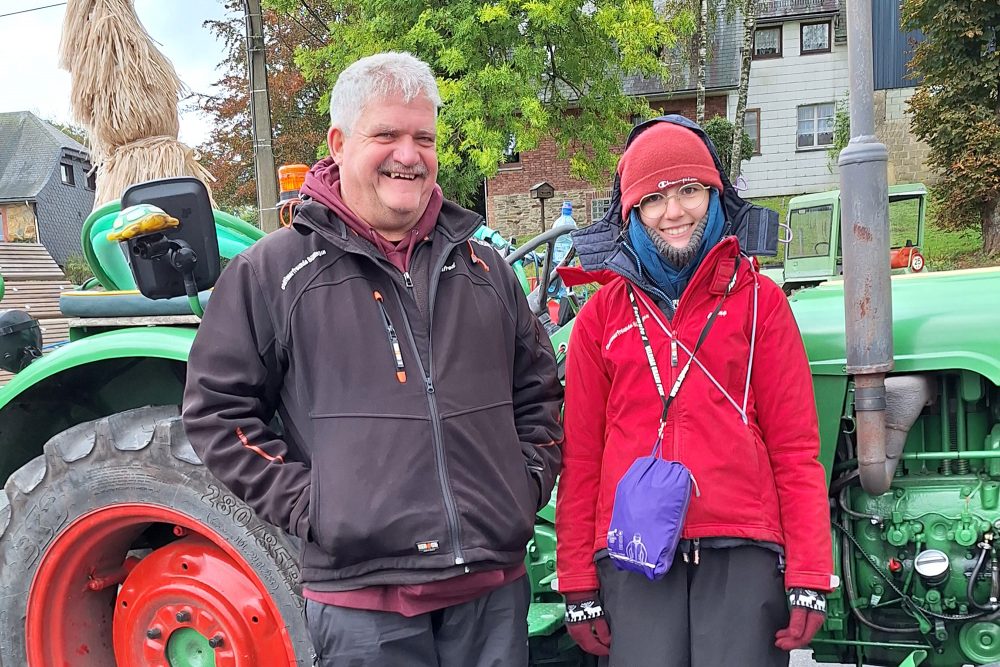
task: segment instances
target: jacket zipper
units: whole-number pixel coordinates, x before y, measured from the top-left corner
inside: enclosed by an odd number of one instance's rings
[[[435,462],[438,472],[440,488],[444,500],[450,537],[453,544],[452,551],[455,565],[463,565],[465,561],[460,544],[460,530],[456,503],[450,486],[447,470],[440,416],[432,378],[433,364],[431,337],[434,296],[437,285],[435,278],[440,270],[438,266],[432,275],[430,303],[428,314],[428,356],[431,366],[430,372],[425,371],[414,337],[409,319],[403,310],[403,320],[409,343],[415,352],[418,368],[425,382],[425,390],[431,415]],[[398,300],[400,296],[394,282],[393,288]],[[450,247],[444,254],[445,259],[451,251]]]
[[[396,369],[396,374],[397,380],[401,383],[406,383],[406,373],[397,334],[384,305],[384,301],[381,293],[376,290],[373,293],[374,298],[378,305],[382,315],[386,329],[389,343]]]

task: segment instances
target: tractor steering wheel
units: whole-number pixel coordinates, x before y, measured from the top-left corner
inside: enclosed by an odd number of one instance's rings
[[[513,265],[533,253],[538,247],[545,246],[543,268],[539,278],[538,286],[528,295],[528,301],[533,313],[537,316],[542,314],[546,307],[546,295],[550,286],[558,279],[557,268],[561,266],[566,266],[575,256],[575,248],[571,248],[557,266],[552,266],[552,262],[556,241],[563,236],[575,231],[575,227],[566,225],[556,227],[540,234],[518,247],[505,257],[509,265]]]

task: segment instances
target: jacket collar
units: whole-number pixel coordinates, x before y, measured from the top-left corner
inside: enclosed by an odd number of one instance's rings
[[[385,259],[384,255],[369,241],[360,237],[348,227],[338,215],[319,202],[311,199],[306,199],[299,206],[292,224],[293,229],[302,234],[315,232],[337,247],[345,251],[365,254],[377,259]],[[470,238],[474,232],[482,223],[481,216],[445,199],[434,231],[448,241],[445,245],[449,248]]]

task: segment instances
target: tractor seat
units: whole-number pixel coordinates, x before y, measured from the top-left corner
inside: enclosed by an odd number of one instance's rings
[[[193,315],[186,296],[154,300],[146,297],[136,290],[108,291],[89,290],[63,291],[58,302],[63,316],[81,318],[134,317],[153,317],[160,316]],[[203,309],[207,303],[212,290],[205,290],[198,295]]]

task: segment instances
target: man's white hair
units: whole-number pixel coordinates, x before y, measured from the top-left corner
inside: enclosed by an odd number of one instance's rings
[[[423,94],[434,104],[435,110],[442,105],[435,78],[428,64],[407,52],[385,52],[360,59],[341,72],[331,92],[330,103],[331,126],[340,129],[346,136],[350,134],[360,115],[368,104],[393,94],[401,94],[405,104]]]

